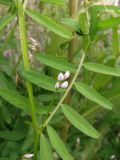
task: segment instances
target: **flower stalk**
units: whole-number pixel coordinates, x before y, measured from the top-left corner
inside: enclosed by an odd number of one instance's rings
[[[47,119],[44,124],[43,127],[46,127],[49,122],[58,110],[61,106],[61,105],[64,101],[66,97],[70,91],[79,73],[82,67],[85,57],[85,52],[83,51],[82,57],[81,57],[79,65],[77,70],[69,86],[65,92],[61,99],[53,111]]]

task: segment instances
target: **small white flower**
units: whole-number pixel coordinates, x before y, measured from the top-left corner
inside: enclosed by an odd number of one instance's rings
[[[65,79],[69,78],[70,74],[69,70],[68,72],[67,70],[64,75],[64,79]]]
[[[58,81],[55,85],[55,87],[57,90],[60,86],[59,82]]]
[[[22,157],[25,158],[31,158],[35,155],[30,153],[29,153],[27,154],[26,154]]]
[[[59,82],[60,81],[63,81],[64,80],[64,76],[63,73],[60,73],[57,78]]]
[[[68,81],[66,81],[61,84],[61,88],[65,88],[64,89],[68,87]]]
[[[35,155],[33,154],[26,154],[22,157],[24,158],[28,158],[28,159],[33,157]]]

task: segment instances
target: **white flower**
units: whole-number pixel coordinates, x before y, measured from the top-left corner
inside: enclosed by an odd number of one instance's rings
[[[59,82],[60,81],[63,81],[64,80],[64,76],[63,73],[60,73],[57,78]]]
[[[68,81],[66,81],[61,84],[61,88],[65,88],[64,89],[68,87]]]
[[[28,159],[33,157],[35,155],[33,154],[26,154],[22,157],[24,158],[28,158]]]
[[[59,82],[58,81],[55,85],[55,87],[57,90],[60,86]]]
[[[68,72],[67,70],[64,75],[64,79],[65,79],[69,78],[70,74],[69,70]]]

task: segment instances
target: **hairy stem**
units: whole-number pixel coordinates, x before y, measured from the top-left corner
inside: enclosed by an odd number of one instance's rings
[[[20,38],[21,44],[22,54],[24,65],[24,70],[27,71],[30,69],[30,65],[29,60],[28,51],[27,38],[26,34],[25,19],[24,13],[23,6],[21,2],[21,1],[18,0],[17,2],[18,12],[19,22]],[[34,139],[35,139],[34,142],[35,142],[34,145],[34,160],[37,160],[37,156],[38,140],[39,137],[38,132],[37,122],[35,112],[35,105],[33,93],[32,85],[27,79],[26,84],[26,86],[28,95],[31,113],[33,127],[35,132]]]
[[[24,13],[23,6],[21,1],[17,0],[18,13],[19,23],[20,38],[21,44],[22,54],[24,65],[24,70],[26,71],[30,69],[30,66],[28,53],[27,38],[26,34],[25,19]],[[32,84],[28,81],[26,81],[26,86],[28,94],[30,107],[31,111],[31,114],[33,126],[35,131],[37,132],[37,124],[35,112],[35,106],[33,94]]]

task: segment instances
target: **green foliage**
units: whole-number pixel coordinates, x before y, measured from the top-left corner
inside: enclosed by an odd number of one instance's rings
[[[0,91],[0,96],[4,98],[2,99],[4,99],[12,105],[18,108],[23,110],[28,113],[30,113],[29,102],[28,98],[27,98],[24,96],[19,95],[17,92],[13,91],[9,91],[1,88]],[[42,108],[40,108],[36,103],[36,105],[35,109],[37,113],[42,114],[46,113],[47,111],[46,109]]]
[[[41,72],[31,70],[30,71],[24,72],[23,75],[26,79],[30,81],[34,84],[35,84],[40,87],[47,90],[52,91],[56,91],[54,85],[55,87],[55,81],[56,83],[55,79],[54,79],[50,77],[40,73]]]
[[[9,14],[0,20],[0,31],[2,29],[15,18],[16,14],[15,13],[13,14]]]
[[[69,106],[64,104],[63,106],[62,104],[62,110],[65,115],[67,118],[74,126],[87,135],[93,138],[99,138],[100,135],[99,132],[98,132],[91,126],[87,120],[86,120],[73,109]]]
[[[13,5],[13,2],[15,1],[11,0],[0,0],[0,4],[9,5],[9,6]]]
[[[13,141],[17,141],[22,140],[25,136],[25,134],[24,133],[16,132],[4,131],[0,131],[0,138]]]
[[[43,15],[38,12],[31,10],[26,10],[27,15],[31,17],[33,17],[31,18],[40,24],[46,27],[50,30],[59,35],[65,38],[71,39],[73,37],[71,32],[69,31],[59,24],[52,20],[48,17]]]
[[[50,160],[62,158],[64,160],[98,160],[111,159],[111,155],[115,155],[115,159],[119,159],[119,155],[120,141],[119,137],[120,113],[120,72],[119,41],[120,7],[112,5],[94,5],[94,1],[91,0],[81,4],[80,1],[74,0],[67,1],[63,0],[43,0],[34,2],[15,0],[0,0],[0,9],[1,13],[0,26],[0,160],[15,160],[19,159],[24,160],[24,156],[29,153],[34,155],[33,160]],[[66,88],[61,89],[64,82],[69,84]],[[58,76],[62,71],[62,80],[58,80]],[[70,72],[70,76],[65,77],[66,70]],[[57,82],[57,88],[55,88]]]
[[[52,127],[48,126],[47,125],[47,130],[51,143],[53,147],[58,153],[60,156],[60,158],[61,156],[63,160],[73,160],[72,156],[70,155],[66,147],[63,142],[60,138],[56,132]]]
[[[65,0],[41,0],[41,2],[46,2],[59,5],[64,5],[65,4]]]
[[[44,135],[42,133],[40,140],[40,150],[41,160],[53,160],[52,154],[52,150],[49,143]],[[47,154],[46,155],[46,153],[47,153]]]
[[[73,64],[69,63],[64,59],[62,58],[49,55],[43,54],[39,54],[37,57],[38,61],[39,61],[44,64],[51,67],[61,71],[65,71],[64,72],[68,70],[71,72],[75,72],[76,70]]]
[[[97,103],[105,108],[110,109],[112,109],[113,106],[112,103],[105,98],[101,95],[95,90],[94,89],[89,87],[89,86],[85,84],[80,82],[76,82],[75,85],[76,89],[83,95],[87,98]]]
[[[101,73],[114,76],[120,77],[120,69],[118,68],[107,66],[101,64],[88,62],[84,64],[84,67],[89,70],[94,72]]]

